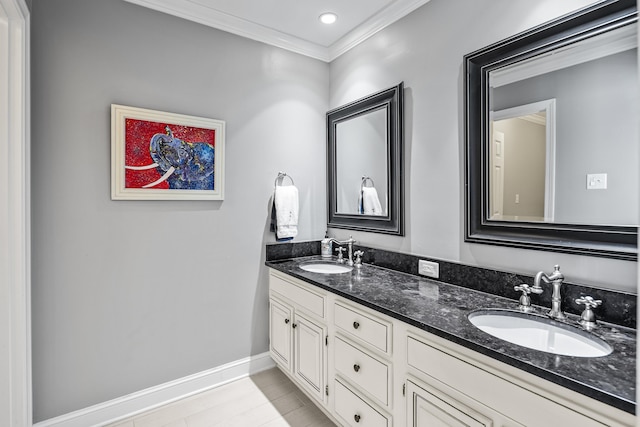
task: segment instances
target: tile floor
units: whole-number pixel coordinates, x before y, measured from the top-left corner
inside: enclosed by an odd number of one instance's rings
[[[326,417],[306,395],[301,391],[277,368],[273,368],[208,391],[175,402],[111,425],[110,427],[256,427],[336,427],[333,423]]]

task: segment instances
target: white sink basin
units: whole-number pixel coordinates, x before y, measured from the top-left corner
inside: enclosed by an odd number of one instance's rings
[[[301,264],[300,267],[302,269],[309,272],[325,274],[338,274],[350,272],[354,268],[350,266],[329,261],[324,262],[322,261],[309,261],[309,262]]]
[[[545,318],[518,312],[495,310],[479,310],[469,314],[468,317],[472,324],[487,333],[503,340],[525,347],[554,354],[578,357],[599,357],[609,355],[613,349],[603,340],[583,330]]]

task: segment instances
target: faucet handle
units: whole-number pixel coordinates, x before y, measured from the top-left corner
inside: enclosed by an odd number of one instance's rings
[[[523,296],[533,293],[536,294],[541,294],[543,291],[542,287],[538,288],[524,283],[520,285],[514,286],[514,290],[523,292]]]
[[[590,296],[584,296],[575,300],[576,303],[580,305],[585,305],[585,308],[581,315],[580,324],[585,329],[590,330],[596,327],[596,319],[594,314],[593,309],[601,305],[603,300],[595,300]]]
[[[519,310],[526,312],[534,311],[534,309],[531,305],[531,300],[529,294],[533,292],[538,294],[542,292],[542,289],[538,289],[527,284],[515,285],[513,290],[522,292],[519,301]]]
[[[357,267],[361,267],[362,265],[362,259],[361,259],[364,254],[364,251],[360,250],[358,250],[353,253],[353,254],[356,258],[354,262],[354,265]]]
[[[597,307],[601,305],[602,304],[602,300],[595,300],[590,296],[584,296],[575,300],[576,303],[580,305],[585,305],[585,312],[586,310],[587,309],[592,309]]]
[[[346,249],[343,247],[340,246],[335,249],[335,250],[338,254],[338,259],[337,261],[341,263],[344,262],[343,255],[343,253]]]

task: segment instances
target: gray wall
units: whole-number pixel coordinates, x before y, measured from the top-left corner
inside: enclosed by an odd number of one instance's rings
[[[268,230],[269,202],[278,170],[291,174],[300,190],[299,241],[321,238],[326,226],[325,199],[325,113],[328,109],[328,64],[117,0],[33,0],[32,33],[32,150],[33,278],[32,289],[34,418],[37,422],[268,350],[268,307],[264,244],[275,240]],[[110,201],[110,103],[226,120],[226,198],[223,202]]]
[[[433,0],[332,62],[330,67],[331,77],[330,107],[334,108],[401,81],[405,81],[405,141],[406,147],[405,168],[407,227],[405,238],[358,232],[350,233],[360,242],[389,249],[481,266],[531,274],[540,270],[551,271],[554,264],[560,264],[568,281],[636,292],[636,263],[590,257],[464,243],[464,215],[463,180],[464,150],[462,58],[466,54],[560,15],[590,4],[591,0],[556,1],[552,0],[480,0],[468,1]],[[351,234],[337,229],[330,234],[341,237]],[[637,154],[631,157],[637,162]]]
[[[633,225],[638,223],[638,199],[628,195],[638,194],[640,187],[640,178],[637,160],[639,153],[638,117],[637,48],[495,89],[494,110],[499,110],[552,98],[556,98],[556,163],[555,222],[573,223]],[[608,188],[604,190],[586,190],[586,176],[593,173],[608,173]]]

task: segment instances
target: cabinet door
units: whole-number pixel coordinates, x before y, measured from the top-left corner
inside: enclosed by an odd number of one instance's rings
[[[476,411],[459,403],[448,396],[432,388],[428,391],[418,386],[410,381],[408,381],[407,391],[408,403],[408,426],[413,427],[490,427],[494,425],[492,419],[480,414]]]
[[[312,394],[324,403],[326,378],[325,363],[325,345],[326,329],[322,326],[315,323],[298,313],[296,313],[293,325],[294,335],[294,376],[303,384],[307,387]]]
[[[270,299],[270,353],[275,362],[282,366],[286,371],[291,371],[292,363],[292,324],[293,316],[292,309],[288,306],[273,299]]]

